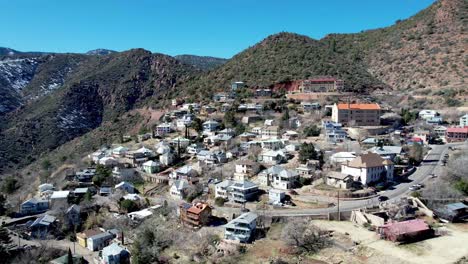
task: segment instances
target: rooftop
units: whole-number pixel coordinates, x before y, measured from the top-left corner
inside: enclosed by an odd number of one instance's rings
[[[379,105],[375,103],[365,104],[352,104],[344,103],[340,103],[338,104],[337,105],[338,109],[343,110],[379,110],[381,109]]]
[[[379,155],[375,153],[367,153],[359,156],[350,161],[347,165],[348,167],[359,168],[364,168],[379,167],[388,164],[388,165],[392,164],[391,161],[386,160],[384,159]]]

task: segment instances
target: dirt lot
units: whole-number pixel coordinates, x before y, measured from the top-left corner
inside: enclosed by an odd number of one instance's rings
[[[328,221],[314,220],[315,224],[323,229],[334,230],[333,237],[334,246],[323,250],[314,255],[308,256],[296,256],[291,254],[291,250],[281,239],[281,231],[285,224],[274,224],[268,233],[266,238],[255,241],[253,244],[249,245],[246,254],[241,255],[237,263],[266,263],[279,258],[290,263],[346,263],[353,264],[357,263],[368,264],[378,263],[383,264],[406,263],[436,263],[440,264],[447,263],[453,263],[464,256],[468,256],[468,247],[466,247],[468,240],[468,231],[466,225],[449,225],[446,227],[448,235],[406,245],[397,245],[391,242],[382,240],[373,232],[357,226],[350,222],[333,222]],[[354,244],[358,241],[359,245]]]
[[[361,256],[362,263],[376,263],[374,258],[378,257],[380,259],[385,263],[452,263],[463,257],[468,255],[468,233],[465,226],[451,225],[446,225],[447,235],[415,243],[404,245],[397,245],[389,241],[385,241],[378,238],[376,234],[365,229],[357,226],[350,222],[341,222],[315,221],[317,225],[325,229],[333,230],[340,234],[348,233],[351,240],[360,242],[360,246],[353,250]],[[396,262],[387,262],[388,259],[399,260]],[[367,250],[370,254],[367,256],[363,255]],[[346,261],[342,263],[354,263]]]

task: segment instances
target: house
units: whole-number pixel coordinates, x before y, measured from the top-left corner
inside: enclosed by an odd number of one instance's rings
[[[112,151],[112,155],[115,157],[124,157],[129,150],[128,148],[121,146],[118,147],[113,149]]]
[[[118,163],[118,162],[115,158],[111,157],[104,157],[99,160],[99,164],[107,167],[112,167],[117,165]]]
[[[249,242],[253,237],[254,232],[256,228],[256,224],[257,216],[255,213],[249,212],[241,215],[235,219],[231,221],[224,226],[225,230],[224,234],[224,238],[228,240],[234,240],[239,241],[243,243]]]
[[[309,102],[301,102],[301,106],[304,112],[312,111],[316,111],[321,109],[321,107],[320,103],[316,102],[313,103]]]
[[[234,178],[237,180],[245,180],[246,177],[251,177],[257,174],[259,170],[260,167],[258,163],[250,160],[241,160],[236,163],[235,167]]]
[[[49,215],[45,215],[40,217],[30,224],[29,227],[31,233],[31,237],[39,239],[46,239],[49,234],[56,228],[56,217]]]
[[[287,156],[284,152],[280,150],[279,151],[271,150],[267,150],[269,151],[265,151],[260,154],[260,160],[265,163],[270,164],[279,164],[287,160]]]
[[[346,139],[348,135],[347,132],[341,129],[337,129],[335,130],[326,130],[325,132],[326,140],[329,142],[333,142],[335,143],[340,142],[344,142]]]
[[[284,133],[283,132],[282,139],[290,140],[294,140],[298,139],[299,135],[299,133],[295,131],[289,130]]]
[[[183,224],[194,227],[200,227],[205,226],[209,223],[212,213],[211,214],[212,208],[206,203],[198,202],[191,205],[192,204],[183,203],[179,205],[179,209],[180,219]]]
[[[159,171],[161,166],[161,163],[156,161],[150,160],[142,164],[143,171],[150,174],[155,173]]]
[[[181,149],[186,149],[190,144],[190,140],[186,138],[178,137],[173,139],[172,139],[170,144],[176,149],[178,149],[178,147],[183,148]]]
[[[128,193],[133,193],[135,192],[135,188],[134,187],[131,183],[123,181],[113,187],[116,189],[119,189]]]
[[[284,201],[285,197],[285,191],[276,189],[271,189],[267,192],[269,193],[269,202],[273,204],[280,204]]]
[[[203,123],[203,128],[204,132],[212,132],[216,131],[219,127],[220,126],[219,122],[212,120],[208,120]]]
[[[234,202],[240,203],[244,203],[251,200],[255,198],[258,192],[258,186],[255,184],[251,182],[247,181],[235,181],[233,184],[228,187],[229,199],[233,201]]]
[[[336,78],[330,77],[319,77],[321,78],[316,78],[304,80],[303,79],[297,88],[298,91],[302,93],[306,93],[327,92],[333,92],[340,91],[344,89],[344,81]]]
[[[171,152],[171,146],[167,143],[163,141],[162,141],[155,145],[156,153],[160,155],[164,154],[168,152]]]
[[[380,125],[380,121],[381,109],[379,105],[375,103],[354,104],[348,103],[341,103],[337,104],[334,104],[332,110],[332,121],[346,125],[351,126],[376,126]]]
[[[274,119],[266,119],[264,122],[264,126],[274,126],[276,123]]]
[[[74,177],[76,181],[81,182],[91,182],[93,177],[95,176],[96,170],[97,169],[91,168],[87,168],[89,169],[84,169],[80,171],[76,172]]]
[[[83,197],[87,194],[85,193],[91,192],[90,188],[86,187],[81,187],[83,188],[75,188],[72,193],[75,197]]]
[[[280,135],[279,128],[278,126],[265,126],[267,127],[262,127],[260,131],[260,134],[262,138],[279,138]]]
[[[87,156],[95,163],[98,163],[99,160],[104,157],[108,155],[108,150],[106,149],[102,149],[97,151]]]
[[[194,115],[192,114],[187,114],[176,120],[176,125],[177,129],[185,129],[187,127],[191,126],[191,123],[192,125],[194,119]]]
[[[147,148],[143,146],[143,147],[140,148],[133,152],[136,153],[143,154],[144,157],[146,157],[150,158],[155,156],[155,152],[154,154],[153,150]]]
[[[49,208],[49,202],[46,200],[42,200],[34,198],[32,198],[22,203],[20,207],[20,214],[24,215],[28,215],[42,213],[48,210]]]
[[[460,117],[459,125],[460,127],[464,127],[468,126],[468,114],[466,114]]]
[[[258,115],[251,115],[247,116],[243,116],[241,120],[242,123],[245,124],[249,124],[259,121],[263,119],[262,116]]]
[[[295,170],[299,175],[300,177],[304,177],[306,178],[311,177],[316,170],[320,168],[320,164],[319,161],[314,161],[310,160],[304,164],[300,164]]]
[[[77,241],[79,245],[85,248],[87,248],[87,240],[90,236],[91,237],[104,232],[98,229],[89,229],[82,232],[76,234]]]
[[[194,144],[196,143],[189,145],[186,150],[187,150],[187,153],[194,155],[196,155],[199,151],[203,150],[203,146],[200,144]]]
[[[295,171],[286,169],[281,166],[275,165],[261,172],[258,177],[260,181],[263,186],[271,186],[277,189],[285,190],[293,188],[299,180],[299,174]]]
[[[401,155],[402,151],[402,147],[396,146],[378,146],[371,148],[367,151],[370,152],[375,153],[381,156],[382,158],[387,159],[394,161],[397,156]]]
[[[137,135],[137,138],[139,142],[145,141],[150,139],[152,136],[152,134],[150,133],[143,133],[145,134],[141,134]]]
[[[257,135],[258,134],[247,132],[245,132],[243,133],[238,136],[241,141],[246,142],[250,141],[256,137]]]
[[[375,146],[379,143],[379,139],[372,137],[368,138],[367,138],[363,140],[362,139],[361,145],[363,145],[365,147],[370,147]]]
[[[230,128],[226,128],[218,132],[218,135],[222,135],[231,136],[231,137],[235,136],[236,133],[234,129]]]
[[[164,166],[168,166],[172,164],[174,160],[174,154],[171,153],[171,152],[167,152],[159,156],[159,162]]]
[[[199,161],[203,161],[206,164],[210,165],[224,163],[227,161],[226,155],[227,154],[221,151],[212,151],[202,150],[197,154],[197,158]]]
[[[172,197],[179,199],[183,199],[185,197],[187,188],[189,187],[189,182],[185,179],[182,179],[174,181],[170,189],[170,193]]]
[[[107,196],[111,194],[112,194],[112,188],[110,187],[100,187],[99,191],[99,195],[103,196]]]
[[[225,102],[229,99],[229,95],[226,93],[217,93],[213,95],[213,101],[216,102]]]
[[[67,200],[70,194],[70,191],[54,191],[51,196],[50,198],[51,202],[57,201],[60,200]]]
[[[49,192],[55,190],[55,188],[52,184],[46,183],[39,185],[38,188],[39,194],[46,193],[44,192]]]
[[[185,103],[187,104],[183,104],[181,108],[183,110],[197,112],[201,111],[200,110],[200,105],[197,103]]]
[[[124,166],[117,166],[113,168],[112,173],[113,177],[118,180],[128,180],[133,178],[134,176],[138,174],[135,170],[134,168],[128,168]]]
[[[184,166],[179,168],[171,173],[171,178],[176,179],[188,179],[199,176],[198,175],[198,172],[190,165],[186,165]]]
[[[446,133],[446,141],[450,143],[451,142],[462,142],[467,140],[468,138],[468,127],[448,127]]]
[[[441,219],[451,222],[455,222],[462,221],[468,218],[468,206],[463,203],[459,202],[455,203],[447,204],[445,205],[435,209],[434,211],[437,216]]]
[[[232,106],[231,104],[227,103],[223,103],[221,106],[220,111],[224,113],[225,112],[227,112],[231,110]]]
[[[77,205],[73,204],[66,210],[65,217],[66,224],[69,226],[74,226],[76,227],[80,225],[81,223],[81,207]]]
[[[255,96],[260,97],[270,97],[272,94],[272,90],[270,89],[256,89],[255,92]]]
[[[243,88],[245,85],[245,83],[241,81],[235,81],[237,82],[232,82],[231,85],[231,91],[233,91],[233,92],[238,90],[239,89]]]
[[[426,118],[426,123],[430,125],[439,125],[443,123],[443,121],[442,117],[438,116],[434,117],[431,118],[427,119]]]
[[[328,173],[326,177],[326,184],[333,187],[341,189],[349,189],[352,187],[353,181],[353,176],[344,174],[337,172],[332,171]]]
[[[87,248],[92,251],[97,251],[102,249],[107,246],[114,237],[114,234],[113,234],[109,232],[104,232],[91,236],[87,238]]]
[[[204,105],[202,108],[202,109],[201,113],[205,115],[208,115],[213,113],[216,112],[216,108],[214,106],[210,105]]]
[[[161,207],[161,205],[154,205],[156,206],[152,206],[139,211],[135,211],[127,214],[128,217],[133,220],[142,220],[147,218],[153,215],[153,210],[157,209]]]
[[[64,255],[60,257],[55,259],[54,259],[49,262],[51,264],[68,264],[69,262],[68,257],[69,259],[69,255],[67,254]],[[85,260],[83,256],[75,254],[73,254],[72,257],[73,264],[75,263],[82,264],[80,263],[85,263]]]
[[[437,137],[441,138],[445,138],[446,132],[447,131],[447,127],[443,126],[437,126],[433,129],[434,133],[438,136]]]
[[[437,111],[433,110],[421,110],[418,115],[420,119],[428,120],[433,118],[439,116],[439,113]]]
[[[419,239],[432,237],[434,235],[434,231],[424,220],[418,219],[409,220],[400,222],[391,222],[378,227],[377,231],[381,238],[389,240],[395,242],[405,242]]]
[[[112,244],[103,248],[101,254],[101,259],[103,264],[119,264],[130,263],[130,255],[129,251],[124,248],[120,246],[116,243],[112,243]]]
[[[268,140],[260,141],[261,147],[265,150],[278,150],[284,147],[285,145],[285,141],[288,141],[286,140],[274,139],[270,139]]]
[[[387,159],[382,158],[378,154],[374,153],[367,153],[361,155],[346,163],[341,165],[341,173],[347,175],[353,176],[353,180],[357,181],[362,183],[362,185],[366,186],[370,183],[381,181],[392,181],[394,168],[393,162]]]
[[[216,183],[215,186],[215,198],[217,198],[219,197],[224,199],[227,200],[229,199],[229,187],[234,184],[234,181],[228,180],[224,180],[224,181]]]

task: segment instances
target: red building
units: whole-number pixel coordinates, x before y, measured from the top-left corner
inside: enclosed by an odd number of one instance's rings
[[[468,127],[451,127],[446,129],[446,138],[447,142],[462,142],[468,139]]]
[[[210,220],[212,214],[212,210],[210,206],[205,203],[199,202],[192,205],[187,203],[181,203],[179,207],[180,213],[180,218],[183,223],[193,227],[200,227],[208,224]]]
[[[395,242],[401,242],[420,239],[427,238],[433,236],[434,232],[431,228],[427,223],[420,219],[411,220],[399,222],[388,223],[379,227],[377,231],[382,238]]]

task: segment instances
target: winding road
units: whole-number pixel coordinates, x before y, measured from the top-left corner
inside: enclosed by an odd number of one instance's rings
[[[408,177],[409,181],[396,184],[393,189],[381,193],[389,198],[389,201],[395,201],[407,195],[411,192],[408,188],[412,185],[422,183],[430,178],[431,173],[438,174],[439,170],[441,170],[440,160],[448,151],[449,147],[458,147],[462,146],[467,149],[468,145],[465,143],[449,143],[451,144],[439,145],[430,145],[431,149],[424,158],[423,161],[413,174]],[[268,210],[262,213],[271,216],[304,216],[321,215],[338,211],[338,209],[336,205],[332,207],[315,209],[276,209]],[[374,198],[355,200],[340,200],[340,211],[346,211],[379,205],[380,202],[377,197],[372,197]]]

